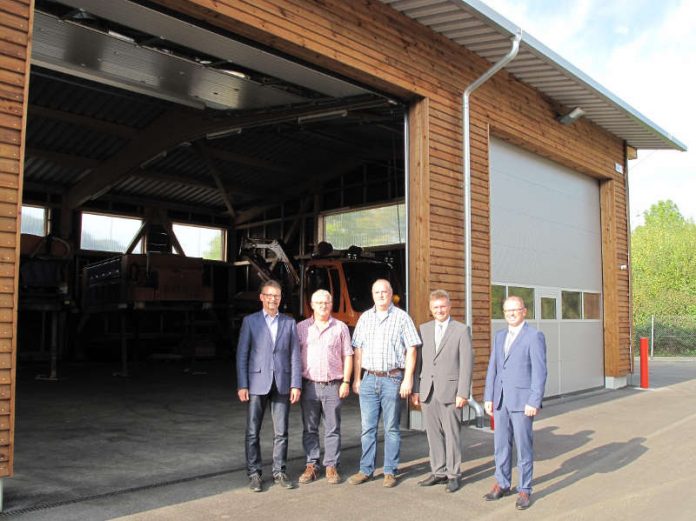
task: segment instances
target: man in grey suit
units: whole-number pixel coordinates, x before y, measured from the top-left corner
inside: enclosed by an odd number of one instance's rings
[[[440,483],[447,483],[445,490],[454,493],[459,487],[461,456],[460,437],[461,421],[461,410],[467,404],[470,391],[473,356],[469,330],[466,325],[450,318],[451,305],[449,294],[443,290],[436,290],[430,293],[430,310],[435,320],[420,325],[420,333],[423,344],[419,351],[412,400],[412,404],[421,406],[428,440],[431,469],[432,473],[426,478],[419,482],[419,486],[430,486]]]
[[[281,287],[278,282],[271,280],[262,284],[259,297],[263,306],[262,310],[245,317],[240,332],[236,355],[237,369],[238,397],[243,402],[248,402],[245,443],[245,451],[250,489],[256,493],[262,490],[262,461],[260,451],[260,432],[265,410],[269,402],[274,428],[273,457],[272,473],[275,483],[285,488],[295,488],[286,473],[286,465],[288,445],[288,429],[289,407],[300,400],[302,381],[301,354],[295,320],[279,312],[281,297]]]
[[[484,407],[487,414],[495,416],[494,447],[496,482],[491,491],[483,497],[488,501],[496,500],[510,493],[513,437],[517,448],[517,462],[519,474],[518,496],[515,507],[522,511],[530,506],[533,465],[533,419],[541,408],[547,374],[545,336],[525,322],[527,312],[523,299],[516,296],[510,296],[504,302],[503,309],[508,328],[496,332],[490,357],[484,395]]]

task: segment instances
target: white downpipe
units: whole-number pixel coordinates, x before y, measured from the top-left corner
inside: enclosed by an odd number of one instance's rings
[[[512,44],[510,51],[482,75],[466,88],[463,95],[463,151],[464,173],[465,216],[465,280],[466,288],[465,317],[466,323],[471,329],[473,335],[472,288],[472,241],[471,208],[471,157],[470,134],[470,110],[469,99],[472,93],[501,69],[516,57],[523,32],[519,31],[511,40]]]

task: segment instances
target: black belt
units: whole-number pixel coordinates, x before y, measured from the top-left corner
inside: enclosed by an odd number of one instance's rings
[[[404,370],[400,368],[396,368],[388,371],[381,371],[365,370],[366,374],[371,374],[378,377],[397,376],[398,376],[402,374]]]
[[[323,382],[325,381],[316,381],[304,378],[303,379],[305,382],[327,386],[328,385],[334,385],[341,382],[343,381],[341,379],[337,379],[329,381]]]

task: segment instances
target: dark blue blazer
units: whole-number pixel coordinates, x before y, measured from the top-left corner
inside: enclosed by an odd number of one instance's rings
[[[545,335],[525,322],[510,348],[508,358],[504,354],[504,344],[508,328],[500,330],[495,334],[493,347],[490,357],[484,394],[484,401],[492,401],[494,410],[499,407],[503,396],[507,408],[511,411],[524,411],[525,404],[537,408],[541,407],[547,375]]]
[[[291,387],[302,389],[302,373],[300,348],[295,321],[286,315],[279,313],[277,335],[275,345],[272,340],[271,334],[263,316],[263,310],[245,317],[241,327],[236,356],[237,366],[237,382],[240,389],[247,388],[250,394],[261,395],[268,394],[274,381],[280,394],[289,394]]]

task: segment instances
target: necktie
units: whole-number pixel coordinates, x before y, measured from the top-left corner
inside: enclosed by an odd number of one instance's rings
[[[504,354],[507,359],[510,349],[512,342],[513,344],[514,338],[514,333],[510,331],[508,331],[505,341],[504,346]]]
[[[435,338],[435,343],[436,351],[440,350],[439,349],[443,334],[443,326],[440,322],[436,325]]]

